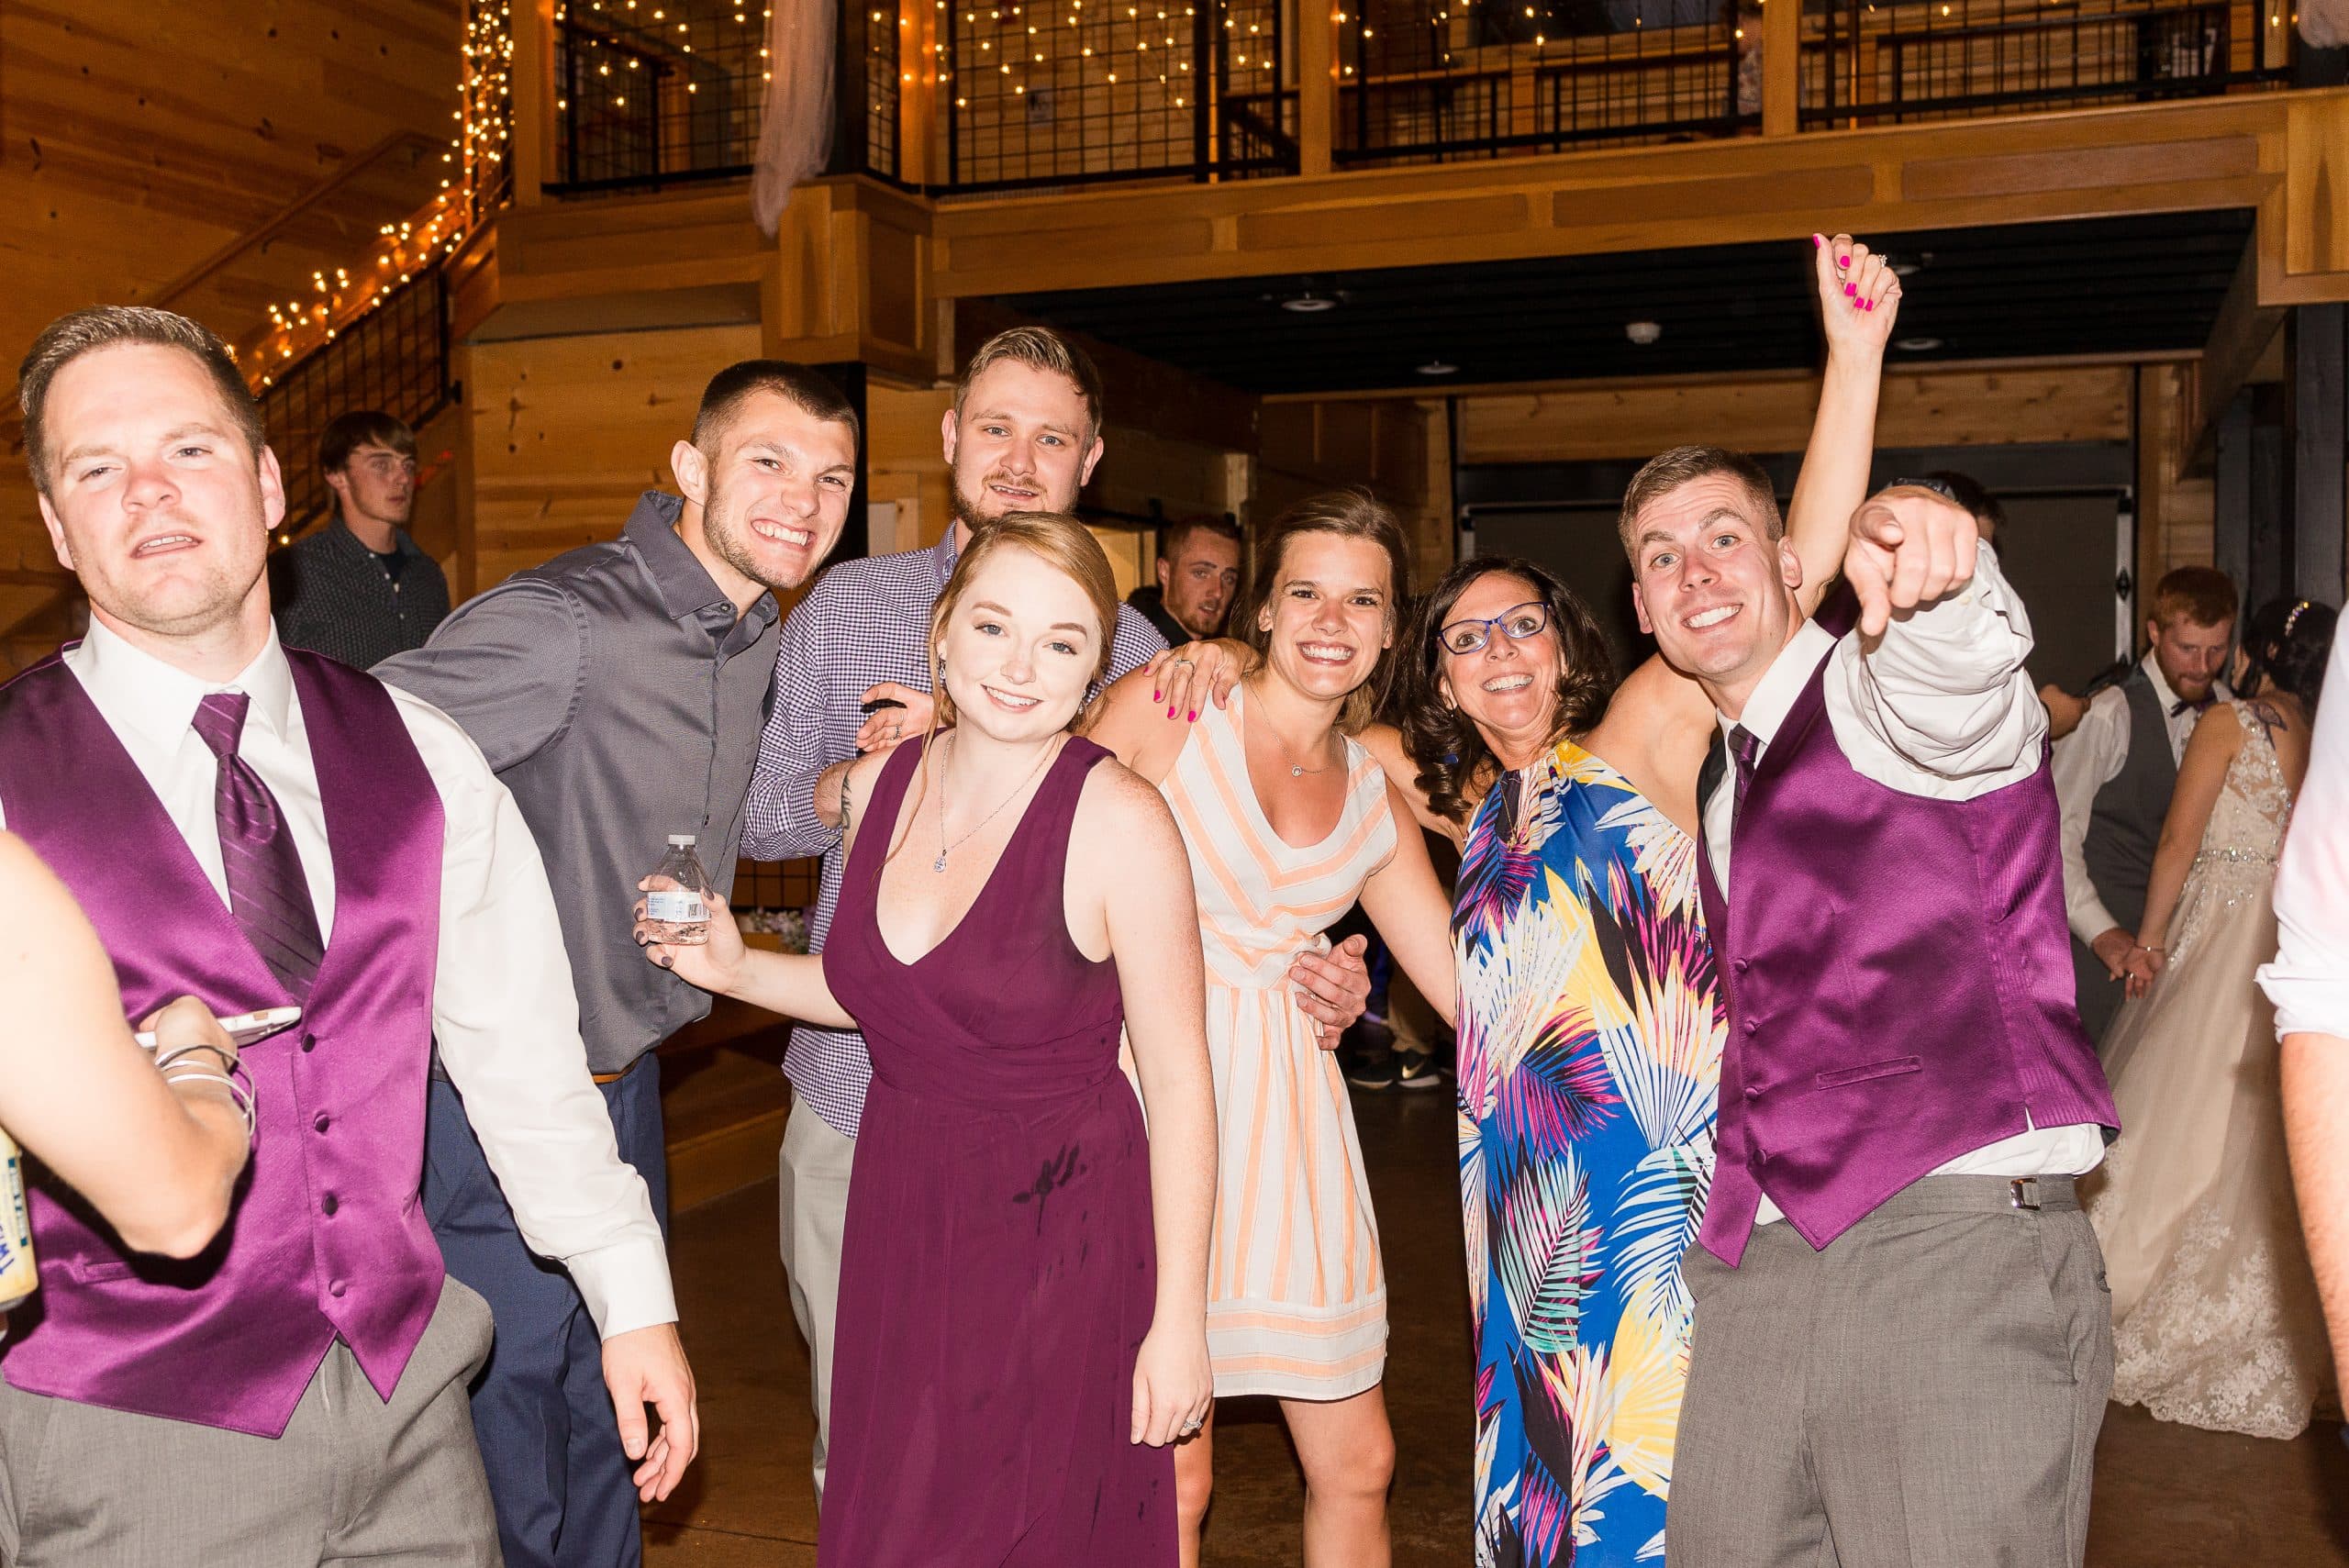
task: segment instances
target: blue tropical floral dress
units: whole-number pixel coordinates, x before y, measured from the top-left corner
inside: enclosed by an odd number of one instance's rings
[[[1676,1424],[1688,1364],[1692,1308],[1680,1265],[1698,1231],[1713,1167],[1719,1067],[1727,1026],[1697,895],[1694,842],[1610,766],[1569,741],[1522,772],[1508,812],[1497,788],[1480,806],[1465,840],[1453,925],[1459,980],[1460,1163],[1470,1286],[1477,1329],[1475,1563],[1481,1568],[1661,1562]]]

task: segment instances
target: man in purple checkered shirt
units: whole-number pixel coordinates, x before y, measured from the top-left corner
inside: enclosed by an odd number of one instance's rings
[[[823,856],[819,898],[810,929],[810,950],[821,951],[835,912],[842,873],[841,797],[848,763],[862,752],[926,731],[932,717],[928,642],[933,606],[974,527],[1015,511],[1069,511],[1102,453],[1100,378],[1084,352],[1044,328],[1016,328],[989,339],[971,359],[941,430],[951,473],[953,523],[944,539],[927,550],[843,562],[829,569],[789,616],[781,634],[772,706],[746,807],[742,854],[760,861]],[[821,1502],[841,1250],[855,1134],[872,1070],[861,1034],[797,1026],[784,1062],[795,1096],[779,1160],[782,1249],[796,1318],[809,1346],[817,1430],[813,1473]],[[1368,976],[1354,951],[1301,955],[1291,975],[1330,1041],[1361,1013]],[[1119,606],[1108,679],[1114,680],[1166,651],[1162,637],[1130,606]],[[1213,645],[1192,644],[1168,671],[1177,701],[1214,685],[1225,655]]]

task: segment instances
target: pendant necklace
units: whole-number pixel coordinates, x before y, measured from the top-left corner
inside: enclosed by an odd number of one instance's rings
[[[946,761],[941,763],[941,805],[940,815],[941,848],[932,867],[934,873],[942,873],[947,870],[948,858],[952,849],[959,848],[982,829],[1032,783],[1044,765],[1057,752],[1058,745],[1050,743],[1043,749],[1037,763],[1020,784],[978,823],[950,844],[946,838],[947,795]]]

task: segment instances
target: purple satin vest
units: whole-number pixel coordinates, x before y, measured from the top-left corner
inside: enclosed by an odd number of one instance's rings
[[[243,1051],[257,1105],[257,1144],[223,1238],[188,1263],[127,1252],[83,1203],[51,1185],[35,1189],[30,1208],[42,1287],[14,1317],[0,1371],[19,1390],[273,1438],[281,1434],[332,1340],[344,1340],[378,1394],[388,1399],[435,1307],[445,1271],[419,1200],[443,836],[440,798],[387,692],[371,677],[314,654],[288,651],[326,815],[336,894],[332,932],[303,1023]],[[0,809],[82,903],[110,954],[130,1018],[192,993],[222,1016],[293,1001],[253,949],[126,751],[61,660],[50,659],[0,689]]]
[[[1700,846],[1700,895],[1725,987],[1731,1030],[1721,1066],[1718,1164],[1698,1241],[1733,1267],[1740,1260],[1765,1191],[1805,1240],[1820,1250],[1889,1197],[1949,1161],[2028,1129],[2119,1122],[2110,1091],[2075,1006],[2054,795],[2046,758],[2030,777],[1965,802],[1912,796],[1866,778],[1844,756],[1825,707],[1823,658],[1759,761],[1732,839],[1731,885],[1726,904]]]

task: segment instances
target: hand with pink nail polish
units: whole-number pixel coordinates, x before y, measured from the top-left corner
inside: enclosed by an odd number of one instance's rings
[[[1888,342],[1897,310],[1900,283],[1885,258],[1846,234],[1835,234],[1813,248],[1824,326],[1831,353],[1861,356],[1879,362]]]

